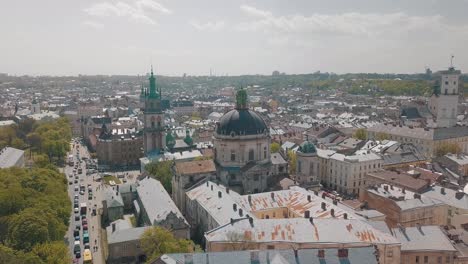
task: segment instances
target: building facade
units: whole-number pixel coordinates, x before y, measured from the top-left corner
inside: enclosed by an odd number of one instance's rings
[[[149,89],[142,88],[140,98],[144,103],[144,114],[143,118],[144,120],[143,139],[144,151],[147,156],[150,156],[160,154],[164,150],[165,146],[165,134],[164,115],[161,102],[161,90],[157,91],[156,86],[156,79],[153,73],[153,71],[151,68],[151,73],[149,79]]]
[[[441,76],[440,82],[435,85],[433,93],[429,101],[429,110],[435,118],[437,127],[453,127],[456,125],[457,121],[459,98],[459,77],[461,72],[453,67],[450,67],[448,70],[440,72]]]
[[[247,94],[244,89],[240,89],[236,96],[236,108],[226,113],[220,120],[213,135],[214,155],[214,159],[217,166],[217,172],[218,178],[222,183],[235,189],[241,193],[252,193],[261,192],[267,190],[272,166],[270,158],[270,145],[271,141],[268,127],[263,119],[255,112],[248,109]]]

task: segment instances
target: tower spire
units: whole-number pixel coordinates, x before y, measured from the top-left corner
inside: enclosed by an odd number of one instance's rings
[[[153,71],[153,67],[151,64],[151,73],[149,78],[150,86],[149,92],[149,96],[153,98],[157,98],[158,96],[157,90],[156,87],[156,80]]]

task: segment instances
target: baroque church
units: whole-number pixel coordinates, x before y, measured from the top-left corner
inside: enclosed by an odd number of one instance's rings
[[[276,183],[276,171],[271,161],[270,146],[271,141],[269,128],[261,116],[254,111],[249,109],[247,91],[241,88],[236,95],[236,105],[234,109],[224,114],[216,125],[215,131],[213,135],[213,151],[217,174],[216,178],[221,183],[242,194],[247,193],[254,193],[267,191],[270,186]],[[143,132],[143,142],[145,158],[140,159],[142,172],[146,164],[152,161],[164,159],[166,154],[172,151],[177,143],[170,130],[164,123],[164,114],[161,104],[161,89],[157,90],[156,79],[152,69],[149,79],[149,88],[142,88],[140,98],[142,104],[144,125]],[[193,141],[187,129],[187,135],[183,140],[184,146],[193,146]]]

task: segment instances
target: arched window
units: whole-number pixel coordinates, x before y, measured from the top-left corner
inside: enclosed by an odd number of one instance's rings
[[[254,159],[254,150],[252,149],[250,149],[249,152],[248,160],[251,161],[255,160]]]

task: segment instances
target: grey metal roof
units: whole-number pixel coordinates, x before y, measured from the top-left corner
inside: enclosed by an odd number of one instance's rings
[[[392,231],[394,235],[401,243],[401,251],[430,251],[428,250],[437,251],[456,251],[449,240],[446,236],[442,231],[439,226],[418,226],[420,227],[393,228]]]
[[[107,188],[105,191],[105,199],[107,203],[107,207],[109,208],[118,207],[123,207],[124,204],[121,196],[119,192],[117,195],[117,192],[111,188]]]
[[[129,241],[139,240],[144,231],[151,227],[139,227],[135,228],[132,228],[128,229],[118,230],[112,233],[108,236],[108,244],[119,243]]]
[[[277,153],[272,153],[271,156],[271,163],[274,164],[287,164],[287,163],[284,158],[283,158],[281,154]]]
[[[8,168],[14,166],[20,158],[24,155],[24,152],[25,151],[10,147],[6,147],[0,150],[0,168]]]
[[[184,222],[188,224],[187,222],[163,186],[158,180],[148,177],[138,182],[140,183],[137,189],[138,196],[148,216],[148,217],[152,224],[165,220],[168,215],[172,212],[178,217],[184,219]]]
[[[186,254],[182,253],[172,254],[166,254],[162,256],[159,261],[166,264],[171,264],[184,263],[186,257],[191,258],[194,264],[216,264],[220,263],[227,264],[252,264],[252,257],[258,254],[258,264],[272,263],[277,264],[340,264],[344,263],[353,264],[377,264],[378,262],[374,254],[375,250],[374,247],[360,247],[358,248],[348,248],[348,258],[338,258],[337,249],[332,248],[324,249],[324,258],[320,259],[318,256],[318,249],[301,249],[297,251],[297,262],[293,250],[273,250],[251,251],[238,251],[216,252],[202,253]]]
[[[458,199],[456,195],[457,191],[452,190],[447,188],[444,188],[444,194],[442,194],[442,187],[438,186],[433,186],[430,190],[422,194],[425,196],[443,202],[443,203],[453,207],[464,209],[468,209],[468,195],[466,194],[459,194]]]

